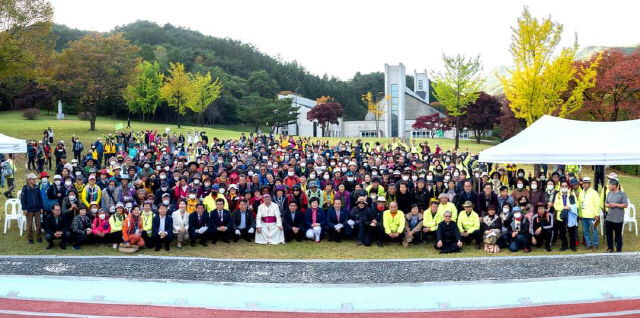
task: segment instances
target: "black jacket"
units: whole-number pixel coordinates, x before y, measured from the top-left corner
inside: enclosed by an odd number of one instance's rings
[[[210,212],[208,226],[210,231],[218,230],[216,229],[219,227],[224,226],[228,228],[231,228],[231,215],[230,211],[225,209],[224,211],[223,209],[223,219],[221,220],[219,216],[218,210],[214,210]]]
[[[70,225],[66,218],[62,215],[60,215],[57,224],[56,223],[56,219],[53,214],[51,214],[46,218],[45,223],[45,230],[48,235],[52,235],[56,232],[60,231],[63,232],[67,232],[69,231],[69,227]]]
[[[291,230],[292,227],[297,227],[300,231],[304,231],[305,229],[305,219],[304,215],[300,210],[296,210],[295,215],[292,219],[291,213],[288,209],[282,213],[282,224],[284,229],[287,230]]]
[[[199,220],[197,212],[191,213],[189,216],[189,228],[190,232],[201,228],[202,227],[207,226],[207,225],[209,221],[209,213],[206,211],[204,211],[201,218],[201,219],[200,223]]]
[[[231,227],[233,231],[240,230],[239,227],[241,223],[241,211],[238,209],[233,212],[232,216]],[[255,229],[255,219],[252,212],[251,212],[247,209],[245,212],[246,217],[245,218],[245,222],[246,228],[247,230],[251,228]]]

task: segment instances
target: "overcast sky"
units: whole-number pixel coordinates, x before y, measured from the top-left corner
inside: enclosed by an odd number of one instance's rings
[[[315,1],[293,0],[252,1],[236,0],[227,1],[163,0],[112,0],[106,1],[84,0],[50,0],[55,9],[54,22],[78,29],[108,31],[117,26],[140,20],[150,20],[160,24],[169,23],[199,31],[207,35],[231,38],[254,44],[262,51],[273,56],[279,55],[285,60],[296,60],[311,72],[347,79],[359,71],[363,73],[383,71],[385,63],[394,64],[403,62],[410,74],[415,70],[440,70],[442,53],[450,54],[461,53],[469,56],[480,54],[486,71],[498,66],[511,64],[509,49],[511,30],[522,11],[524,5],[528,5],[532,14],[540,18],[551,15],[554,20],[564,24],[563,46],[572,45],[574,31],[578,33],[580,47],[595,45],[602,46],[627,46],[639,43],[640,21],[637,17],[640,7],[640,1],[595,1],[539,0],[471,1],[453,0],[441,1],[397,0],[389,1],[331,0]]]

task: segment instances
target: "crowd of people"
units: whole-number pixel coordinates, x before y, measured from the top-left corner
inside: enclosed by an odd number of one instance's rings
[[[260,244],[281,244],[287,242],[309,240],[320,243],[324,240],[338,242],[351,241],[358,245],[382,247],[386,244],[423,245],[443,253],[460,252],[466,245],[494,254],[503,249],[528,252],[535,248],[549,250],[560,241],[560,251],[577,249],[581,243],[588,249],[598,249],[600,243],[597,228],[599,221],[606,224],[607,252],[622,251],[622,225],[628,200],[615,173],[609,173],[605,187],[604,167],[594,167],[595,190],[590,177],[584,176],[579,165],[541,165],[540,174],[527,173],[513,164],[502,165],[478,162],[478,156],[467,151],[444,150],[438,145],[393,139],[388,143],[347,140],[334,144],[300,137],[251,134],[228,140],[211,139],[203,132],[171,134],[148,130],[137,132],[115,132],[92,141],[87,148],[74,135],[68,146],[60,140],[54,148],[53,131],[47,130],[42,141],[30,143],[36,149],[35,162],[30,173],[20,195],[26,220],[26,236],[29,243],[48,241],[47,249],[53,248],[55,240],[63,250],[69,242],[77,250],[88,244],[169,250],[174,243],[177,248],[243,240]],[[47,172],[45,162],[49,163],[52,176]],[[583,236],[578,237],[580,224]],[[10,189],[5,195],[14,196]]]

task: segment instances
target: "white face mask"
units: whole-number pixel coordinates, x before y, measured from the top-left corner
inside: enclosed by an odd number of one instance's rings
[[[407,181],[409,178],[409,176],[402,176],[402,180],[405,181]]]
[[[126,203],[126,205],[125,205],[127,209],[131,209],[132,207],[132,203]]]
[[[72,182],[70,181],[65,181],[65,185],[67,186],[71,186],[72,184]]]
[[[522,214],[520,213],[522,212],[516,212],[515,211],[514,216],[516,219],[520,218]]]
[[[349,177],[346,179],[350,182],[354,181],[354,178],[353,177]]]
[[[316,175],[312,173],[312,174],[309,175],[310,180],[311,179],[313,179],[317,176]]]
[[[197,185],[200,184],[200,180],[196,179],[192,182]]]
[[[253,171],[249,171],[248,174],[250,177],[253,176],[254,172],[253,174]]]
[[[220,188],[219,191],[219,193],[224,194],[225,193],[225,189],[224,188]]]
[[[446,182],[450,180],[450,177],[449,176],[445,176],[444,179],[445,183]]]
[[[480,178],[480,174],[476,173],[475,175],[474,173],[475,178]]]
[[[163,204],[168,205],[170,204],[170,201],[169,200],[165,200],[164,202],[163,200]]]
[[[96,208],[92,209],[91,208],[91,212],[94,214],[96,214],[98,211],[98,209],[94,209]]]
[[[537,184],[531,184],[531,188],[532,190],[536,190],[537,188]]]
[[[377,176],[378,174],[378,172],[377,171],[373,171],[372,174],[373,176]]]
[[[54,184],[57,186],[58,186],[62,183],[61,182],[60,180],[56,180],[55,182],[54,180]]]
[[[325,175],[322,177],[326,180],[329,180],[330,178],[330,176],[329,175]]]
[[[372,200],[375,200],[377,197],[378,196],[374,194],[370,196]]]
[[[191,194],[190,193],[189,198],[193,200],[194,198],[195,200],[196,196],[195,194]]]
[[[69,200],[70,202],[74,202],[76,199],[76,197],[74,196],[69,196]]]
[[[42,178],[42,182],[44,183],[48,183],[48,178]]]
[[[523,188],[523,184],[522,183],[518,183],[517,186],[518,189],[522,189]]]
[[[552,185],[547,185],[547,190],[553,190],[554,188],[554,186]]]
[[[433,177],[431,176],[427,176],[427,180],[430,181],[434,180],[433,179]]]
[[[288,172],[288,176],[290,177],[294,176],[294,172]]]
[[[415,181],[419,178],[417,176],[413,176],[410,178],[414,181]]]
[[[347,168],[343,167],[342,169],[341,167],[341,170],[343,173],[347,171]]]
[[[456,178],[460,177],[459,176],[459,173],[455,173],[452,175]]]
[[[148,168],[147,169],[151,166],[149,164],[145,164],[144,167],[144,168]]]
[[[520,178],[524,177],[524,174],[523,173],[519,173],[518,176],[518,177],[522,177]]]
[[[331,162],[330,164],[333,168],[336,164],[335,162]]]
[[[166,175],[160,175],[160,179],[163,180],[167,179],[166,178]]]
[[[564,194],[568,193],[569,189],[567,188],[562,188],[561,190],[563,194]]]
[[[504,208],[503,211],[505,213],[509,213],[509,208]]]

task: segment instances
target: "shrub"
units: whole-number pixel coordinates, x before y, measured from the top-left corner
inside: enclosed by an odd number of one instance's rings
[[[88,112],[81,112],[79,113],[78,114],[78,118],[81,120],[86,120],[86,121],[90,120],[90,113]]]
[[[612,166],[612,168],[628,174],[634,175],[638,175],[639,173],[639,166],[637,165],[619,165],[617,166]]]
[[[29,119],[29,120],[33,120],[37,119],[37,118],[40,113],[40,109],[36,108],[27,108],[23,113],[23,117]]]

